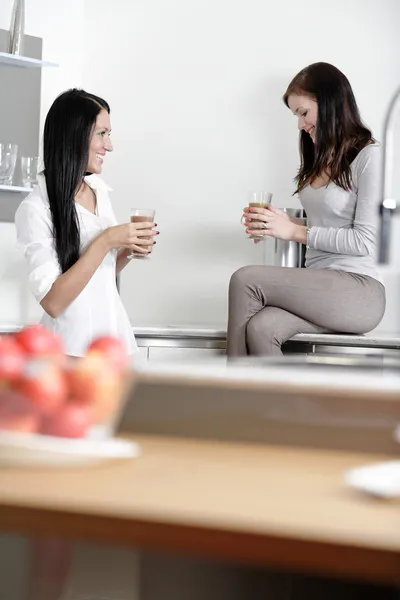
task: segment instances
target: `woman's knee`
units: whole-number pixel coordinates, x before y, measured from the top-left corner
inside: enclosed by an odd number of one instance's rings
[[[253,346],[257,341],[261,333],[259,325],[256,318],[257,315],[253,315],[253,316],[248,322],[246,328],[246,338],[249,346]],[[265,331],[265,328],[262,328],[262,335],[268,337],[267,331]]]
[[[241,288],[249,282],[250,271],[252,267],[249,266],[245,266],[240,268],[231,275],[229,286],[230,290],[238,288]]]
[[[279,331],[275,326],[274,321],[266,323],[259,313],[257,313],[248,321],[246,329],[246,336],[248,347],[251,353],[258,354],[262,353],[261,350],[264,349],[266,354],[270,353],[272,347],[280,347],[282,341],[280,340]]]
[[[249,354],[256,356],[269,356],[281,353],[281,344],[277,337],[275,328],[267,326],[254,315],[247,324],[246,331],[246,341]]]

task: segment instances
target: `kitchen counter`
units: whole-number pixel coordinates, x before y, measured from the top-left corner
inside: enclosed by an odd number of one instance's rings
[[[297,334],[292,337],[290,341],[324,344],[329,345],[339,345],[346,346],[351,345],[369,347],[400,348],[400,334],[396,333],[384,333],[384,334],[372,332],[364,335],[348,334]],[[206,328],[189,326],[155,326],[153,327],[132,327],[136,337],[192,338],[202,338],[226,340],[226,329],[219,327],[210,327]]]
[[[290,342],[294,342],[312,344],[319,344],[335,346],[354,346],[368,348],[400,349],[400,333],[376,333],[372,332],[364,335],[348,334],[297,334],[290,339]],[[208,327],[188,325],[182,326],[133,326],[133,332],[137,338],[187,339],[194,340],[204,339],[220,341],[226,341],[226,329],[221,326]],[[23,325],[16,323],[0,323],[0,333],[11,333],[20,330]]]
[[[0,530],[32,535],[45,535],[148,548],[250,564],[309,571],[380,582],[396,583],[400,572],[400,514],[398,502],[379,501],[359,495],[345,485],[343,476],[347,469],[388,458],[384,456],[305,449],[156,437],[140,435],[135,437],[143,449],[141,458],[117,463],[106,463],[96,468],[40,470],[0,470]]]

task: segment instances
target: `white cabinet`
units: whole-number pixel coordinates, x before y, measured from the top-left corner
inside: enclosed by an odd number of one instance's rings
[[[225,354],[225,350],[221,349],[199,348],[155,347],[149,347],[148,359],[153,362],[189,362],[205,360],[211,360],[215,357],[223,356]]]
[[[222,331],[216,331],[212,329],[182,328],[167,327],[163,328],[152,327],[142,328],[133,328],[140,351],[141,358],[152,362],[165,363],[182,363],[208,361],[212,361],[226,355],[226,334]]]
[[[139,347],[139,353],[142,358],[146,360],[148,359],[149,349],[148,347]]]

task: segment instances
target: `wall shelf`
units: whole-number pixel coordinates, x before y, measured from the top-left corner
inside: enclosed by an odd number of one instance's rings
[[[56,67],[59,66],[55,63],[49,62],[34,58],[22,56],[1,52],[0,53],[0,64],[5,64],[11,66],[26,68],[31,68]]]
[[[29,188],[18,186],[17,186],[0,185],[0,191],[13,192],[23,193],[27,193],[31,192],[33,188]]]

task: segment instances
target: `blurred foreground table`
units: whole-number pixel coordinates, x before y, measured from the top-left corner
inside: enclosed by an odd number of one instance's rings
[[[391,458],[383,455],[193,440],[140,435],[134,438],[142,447],[142,457],[124,462],[108,462],[92,468],[48,470],[0,469],[0,530],[30,536],[50,536],[62,539],[79,539],[221,560],[244,565],[256,565],[394,585],[400,580],[400,502],[377,500],[357,493],[344,484],[344,474],[347,469]]]

